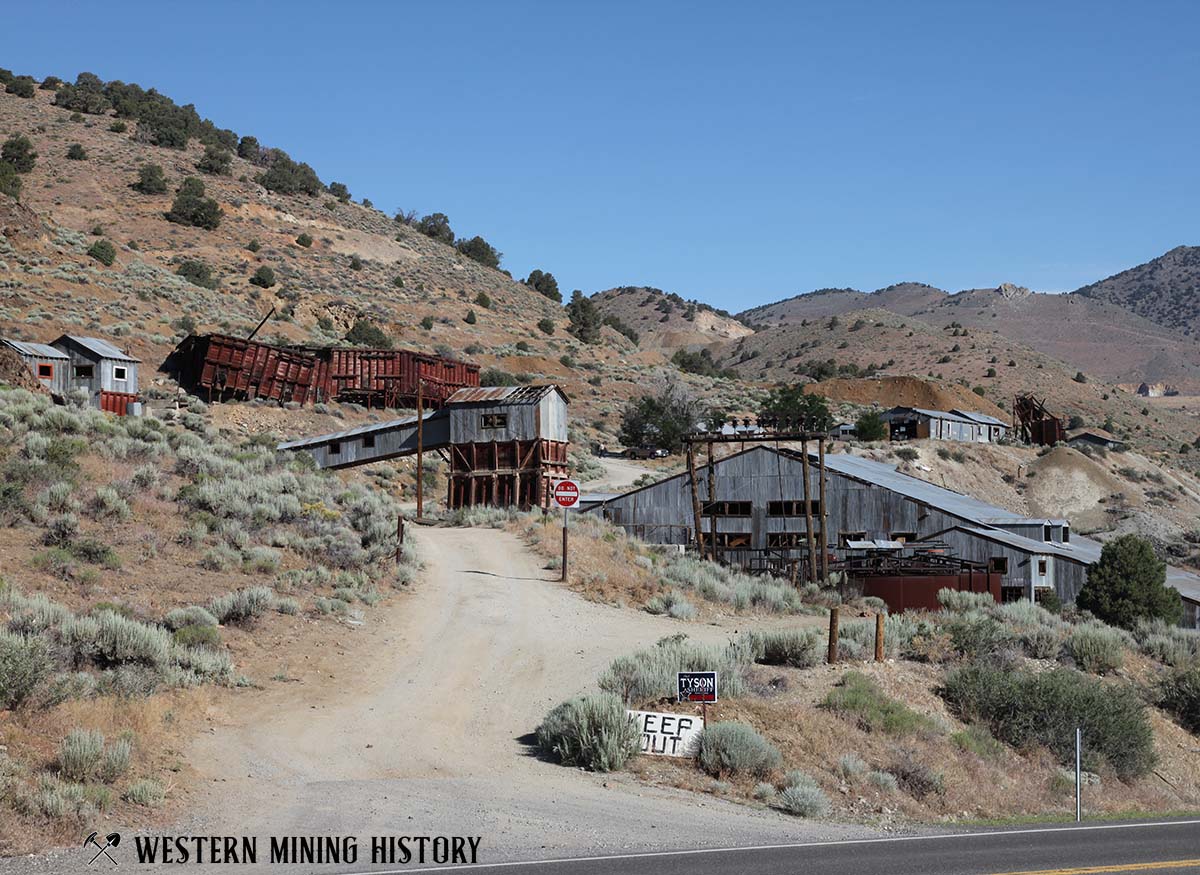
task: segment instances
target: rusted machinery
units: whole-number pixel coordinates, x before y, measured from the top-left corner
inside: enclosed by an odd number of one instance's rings
[[[1066,427],[1062,419],[1050,413],[1046,408],[1044,399],[1039,399],[1031,394],[1023,394],[1015,397],[1013,404],[1013,434],[1026,443],[1051,446],[1066,439]]]
[[[175,350],[164,367],[176,373],[181,385],[209,400],[266,398],[273,401],[306,404],[336,400],[383,407],[416,406],[418,386],[422,384],[425,404],[437,408],[459,388],[479,386],[479,365],[407,350],[283,347],[220,334],[190,335]]]

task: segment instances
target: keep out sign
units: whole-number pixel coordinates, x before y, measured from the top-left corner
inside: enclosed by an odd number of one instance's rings
[[[641,732],[641,752],[645,754],[680,757],[690,757],[695,755],[703,725],[699,716],[679,714],[637,711],[630,710],[626,712]]]

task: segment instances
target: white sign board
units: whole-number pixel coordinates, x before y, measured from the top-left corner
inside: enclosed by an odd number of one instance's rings
[[[680,757],[690,757],[695,755],[704,722],[696,715],[635,711],[630,710],[626,713],[637,726],[641,734],[641,752],[645,754]]]

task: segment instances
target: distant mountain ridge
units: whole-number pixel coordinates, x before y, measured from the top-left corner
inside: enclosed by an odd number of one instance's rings
[[[1200,246],[1178,246],[1152,260],[1076,290],[1073,294],[1117,305],[1159,324],[1179,330],[1191,337],[1200,332]]]

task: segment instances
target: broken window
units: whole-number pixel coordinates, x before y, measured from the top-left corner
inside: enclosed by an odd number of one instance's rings
[[[1048,542],[1052,541],[1052,536],[1053,528],[1051,525],[1047,524],[1043,526],[1043,541]]]
[[[363,435],[362,444],[365,449],[370,449],[375,447],[375,435],[371,433]]]
[[[752,515],[752,501],[716,501],[714,502],[704,502],[702,512],[704,516],[748,517]]]
[[[1039,559],[1037,569],[1038,567],[1038,575],[1044,577],[1047,573],[1047,564],[1048,564],[1046,559]]]
[[[75,379],[86,380],[92,380],[94,373],[93,366],[89,364],[90,365],[76,365],[74,368],[74,375]]]
[[[768,532],[767,537],[767,548],[807,548],[807,532]],[[814,539],[816,543],[820,544],[821,538],[818,532]]]
[[[716,546],[724,548],[749,548],[751,544],[752,533],[734,532],[717,532],[715,536],[715,542]]]
[[[805,516],[804,500],[782,500],[780,501],[769,501],[768,506],[768,516],[795,517]],[[820,500],[813,500],[808,503],[813,516],[820,516]]]
[[[839,532],[839,546],[845,547],[849,541],[862,541],[867,539],[865,531],[858,531],[854,532]]]
[[[890,532],[890,539],[894,541],[898,541],[906,543],[918,540],[917,532],[907,531]]]
[[[329,447],[328,451],[330,455],[337,455],[341,453],[341,443],[337,441],[329,442],[328,448]]]
[[[486,429],[502,429],[507,428],[507,413],[485,413],[481,415],[481,428]]]
[[[123,366],[114,366],[113,375],[114,380],[121,381],[125,381],[127,378],[127,368]]]
[[[1069,526],[1064,525],[1062,532],[1062,544],[1070,543],[1070,531]]]
[[[39,363],[37,367],[37,374],[40,379],[53,379],[53,364],[43,363]]]
[[[998,573],[1004,575],[1008,575],[1008,557],[991,557],[989,560],[989,572]]]

